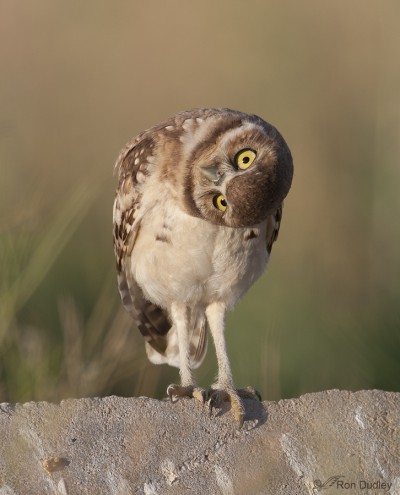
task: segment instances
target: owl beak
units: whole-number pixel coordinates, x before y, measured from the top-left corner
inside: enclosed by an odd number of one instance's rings
[[[209,180],[213,182],[217,182],[220,178],[220,173],[215,165],[210,167],[201,167],[200,170],[203,175]]]

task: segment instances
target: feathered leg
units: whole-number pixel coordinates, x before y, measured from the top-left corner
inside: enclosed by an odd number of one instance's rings
[[[189,332],[188,323],[189,325],[188,309],[185,304],[176,303],[172,303],[171,308],[171,318],[177,332],[178,338],[180,365],[180,369],[181,385],[173,384],[169,385],[167,389],[167,393],[172,402],[173,397],[194,397],[203,402],[204,404],[206,396],[205,391],[197,386],[194,379],[190,365],[189,338]]]
[[[227,352],[224,332],[225,326],[225,317],[226,309],[224,303],[216,302],[208,306],[206,310],[206,314],[212,336],[214,340],[218,365],[218,377],[216,385],[212,389],[210,395],[210,413],[214,407],[221,408],[223,401],[230,401],[232,410],[235,418],[239,424],[239,429],[243,425],[245,414],[245,409],[240,397],[251,398],[260,397],[258,393],[250,387],[244,389],[236,390],[234,386],[230,364]]]

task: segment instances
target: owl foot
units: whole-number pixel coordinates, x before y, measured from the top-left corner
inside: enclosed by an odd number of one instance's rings
[[[174,384],[170,384],[167,389],[167,394],[171,401],[172,402],[176,402],[180,398],[184,397],[195,398],[204,404],[206,400],[206,391],[200,387],[189,385],[190,386],[185,386]]]
[[[254,387],[248,386],[240,389],[236,389],[238,394],[241,398],[252,399],[260,401],[262,400],[260,394]]]
[[[219,389],[216,390],[212,389],[209,392],[209,403],[210,417],[214,408],[221,409],[223,406],[224,402],[230,402],[232,411],[235,419],[238,423],[240,430],[243,425],[245,416],[245,409],[241,398],[261,400],[259,392],[252,387],[246,387],[246,388],[234,390],[234,389],[227,390]]]

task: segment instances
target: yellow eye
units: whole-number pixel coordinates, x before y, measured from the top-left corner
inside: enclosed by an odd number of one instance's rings
[[[221,194],[219,194],[213,198],[213,203],[215,207],[221,211],[225,211],[227,208],[227,203],[225,197]]]
[[[245,149],[238,152],[235,157],[235,163],[238,167],[238,168],[243,170],[248,168],[254,161],[256,157],[256,152],[250,149]]]

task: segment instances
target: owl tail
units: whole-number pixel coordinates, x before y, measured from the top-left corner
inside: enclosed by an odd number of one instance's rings
[[[175,327],[171,323],[165,310],[145,299],[142,290],[133,278],[127,279],[123,270],[118,275],[118,282],[121,298],[125,309],[129,312],[146,341],[146,349],[147,355],[150,361],[155,364],[167,364],[180,368],[179,346],[177,333]],[[208,340],[206,319],[203,313],[191,312],[189,321],[190,343],[190,364],[193,369],[197,368],[202,362],[206,353]]]
[[[159,338],[150,340],[146,339],[146,352],[149,359],[153,364],[166,364],[180,368],[179,343],[176,328],[172,326],[162,339]],[[190,338],[189,346],[190,358],[190,365],[193,370],[200,366],[206,354],[208,341],[208,335],[206,319],[204,315],[191,315],[189,324]]]

